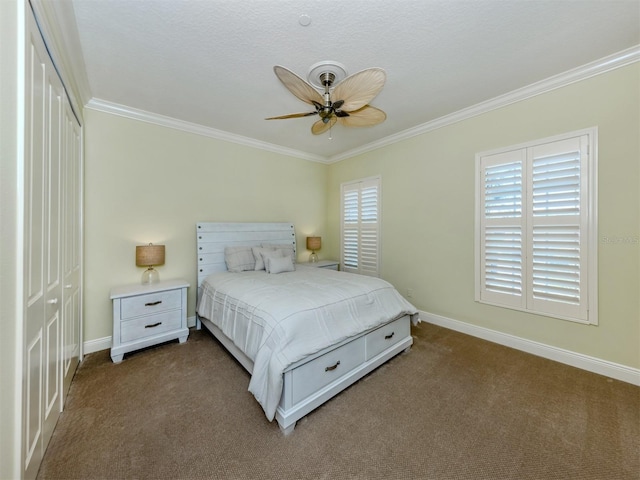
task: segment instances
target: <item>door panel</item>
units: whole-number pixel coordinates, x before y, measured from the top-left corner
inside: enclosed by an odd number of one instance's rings
[[[42,438],[42,420],[44,412],[43,371],[45,300],[45,267],[44,248],[45,244],[46,158],[46,119],[47,115],[45,62],[46,54],[34,36],[33,27],[30,31],[30,40],[27,46],[26,100],[25,179],[25,273],[26,314],[25,319],[25,376],[27,380],[24,392],[24,408],[26,451],[24,466],[28,475],[39,464],[43,455]]]
[[[81,298],[81,179],[81,145],[80,128],[71,110],[69,103],[65,101],[63,112],[63,122],[65,126],[65,134],[63,162],[63,179],[65,187],[63,197],[62,233],[63,239],[63,296],[64,300],[63,315],[62,352],[63,356],[62,391],[64,396],[67,392],[80,358]]]
[[[25,96],[25,228],[24,233],[25,269],[25,333],[24,354],[25,376],[23,412],[24,434],[24,478],[35,478],[43,455],[60,415],[62,395],[62,275],[62,162],[65,126],[62,120],[65,95],[63,86],[47,52],[33,17],[28,16],[28,29]]]
[[[46,73],[48,114],[46,118],[47,138],[46,204],[45,219],[45,247],[44,256],[46,260],[45,314],[46,318],[46,352],[44,368],[45,410],[43,421],[43,450],[49,441],[60,413],[61,369],[62,360],[60,330],[60,309],[62,304],[61,241],[61,152],[63,126],[62,121],[62,99],[64,94],[62,85],[55,71],[50,65],[45,65]]]

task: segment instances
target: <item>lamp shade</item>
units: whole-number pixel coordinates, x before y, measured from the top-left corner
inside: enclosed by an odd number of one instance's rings
[[[307,250],[311,250],[313,251],[321,249],[321,237],[317,236],[312,236],[314,237],[307,237],[306,240],[306,246]]]
[[[149,245],[140,246],[136,246],[136,265],[139,266],[147,266],[146,267],[158,265],[163,265],[165,261],[165,245],[154,245],[150,243]]]

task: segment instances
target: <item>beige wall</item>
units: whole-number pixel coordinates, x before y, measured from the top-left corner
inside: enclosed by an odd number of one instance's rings
[[[135,266],[135,245],[151,242],[166,244],[166,264],[158,268],[162,279],[185,278],[191,283],[188,296],[188,316],[195,316],[196,280],[196,251],[195,224],[199,221],[289,221],[295,223],[299,256],[305,256],[305,236],[310,233],[324,235],[326,226],[326,164],[306,161],[88,109],[85,113],[85,255],[84,310],[85,342],[112,336],[112,315],[109,294],[111,288],[117,285],[139,282],[143,269]]]
[[[415,306],[424,311],[635,368],[640,368],[640,246],[637,241],[640,229],[639,64],[635,64],[331,165],[322,165],[91,110],[86,110],[85,163],[85,342],[111,336],[111,307],[108,292],[113,285],[137,282],[142,270],[134,265],[134,246],[149,241],[167,245],[167,262],[160,270],[162,278],[185,277],[195,286],[195,222],[200,221],[294,221],[302,256],[305,236],[312,232],[323,236],[322,258],[338,258],[340,182],[382,174],[382,276],[392,282],[403,295],[411,287]],[[599,326],[588,326],[474,303],[474,153],[594,126],[599,127]],[[195,312],[195,288],[190,289],[188,315]]]
[[[635,368],[640,368],[640,97],[640,63],[595,77],[338,163],[330,165],[328,183],[328,245],[336,245],[339,232],[339,194],[341,182],[379,174],[382,178],[382,277],[390,281],[405,295],[408,288],[415,290],[412,300],[420,310]],[[590,326],[479,304],[474,301],[474,173],[475,153],[594,126],[599,129],[599,326]],[[337,248],[324,254],[339,255]]]

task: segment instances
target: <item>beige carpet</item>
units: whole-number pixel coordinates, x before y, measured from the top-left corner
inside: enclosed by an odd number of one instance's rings
[[[398,356],[298,422],[292,435],[283,437],[276,423],[268,423],[259,405],[247,391],[248,375],[207,332],[192,330],[186,344],[171,343],[124,356],[124,362],[115,366],[106,351],[88,355],[80,366],[71,387],[66,408],[59,421],[41,467],[38,479],[503,479],[557,479],[638,480],[640,476],[640,388],[546,360],[422,322],[412,330],[415,342],[411,352]]]

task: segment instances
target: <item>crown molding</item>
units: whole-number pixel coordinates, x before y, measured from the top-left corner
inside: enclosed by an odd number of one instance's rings
[[[93,98],[84,106],[87,108],[128,118],[158,125],[216,139],[276,153],[315,162],[326,163],[328,158],[322,156],[284,147],[216,129],[166,116],[142,110],[115,103]]]
[[[610,71],[640,61],[640,44],[617,53],[486,101],[458,111],[340,154],[328,157],[288,148],[200,125],[110,102],[93,98],[84,107],[96,110],[204,136],[314,162],[331,164],[418,136],[527,99]]]
[[[75,112],[82,118],[82,112],[81,108],[91,97],[91,92],[85,66],[72,4],[70,0],[47,1],[43,0],[29,0],[52,61],[61,78],[70,101]]]
[[[434,120],[381,139],[349,151],[330,157],[326,163],[334,163],[408,139],[504,107],[524,100],[610,71],[640,61],[640,44],[617,53],[516,90]]]

